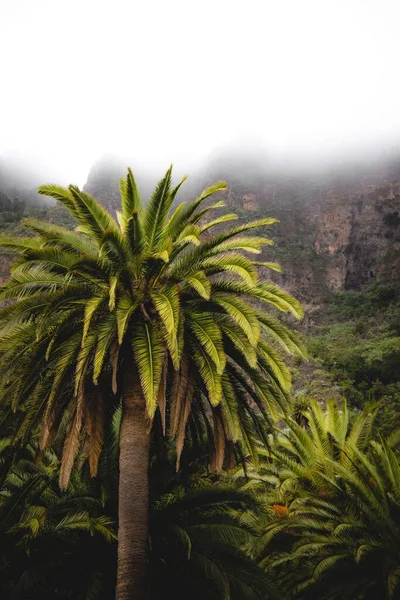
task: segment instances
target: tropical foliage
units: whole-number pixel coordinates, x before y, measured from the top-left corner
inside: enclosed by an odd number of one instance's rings
[[[20,214],[24,206],[5,202],[2,229],[16,234],[0,237],[1,252],[15,257],[10,278],[0,289],[0,596],[6,600],[107,600],[121,598],[179,598],[239,600],[400,600],[400,474],[397,402],[398,302],[395,285],[370,287],[366,291],[333,295],[326,324],[307,345],[331,374],[343,398],[337,402],[320,395],[318,402],[301,392],[293,404],[290,394],[290,371],[282,357],[282,350],[301,357],[303,349],[298,336],[278,319],[279,311],[301,317],[301,305],[287,293],[263,278],[267,271],[279,267],[258,255],[272,243],[261,230],[275,220],[261,217],[248,224],[232,213],[211,217],[224,203],[219,197],[211,203],[207,199],[225,190],[223,181],[207,189],[191,203],[176,203],[182,182],[173,188],[169,169],[147,203],[141,200],[131,171],[121,183],[121,211],[113,218],[91,197],[75,187],[42,186],[41,193],[59,200],[63,226],[32,217],[25,222],[26,235],[21,236]],[[41,211],[53,221],[53,208]]]
[[[74,472],[69,489],[61,493],[58,484],[59,461],[53,452],[48,451],[38,463],[36,447],[28,446],[7,472],[2,489],[0,506],[1,532],[0,557],[0,589],[2,598],[18,600],[38,600],[42,598],[110,600],[114,597],[116,570],[116,541],[114,517],[117,511],[117,491],[111,480],[118,462],[113,441],[109,439],[98,482],[89,479],[84,468],[81,474]],[[151,599],[173,595],[178,598],[211,598],[215,596],[257,599],[274,597],[275,589],[246,551],[257,534],[255,515],[261,508],[252,495],[232,485],[211,482],[200,463],[193,463],[181,473],[176,471],[172,453],[164,452],[153,456],[151,471],[150,526],[150,557]],[[118,414],[114,420],[113,435],[117,435]],[[2,455],[6,452],[8,441],[4,438]],[[107,494],[101,493],[102,486],[107,486]]]
[[[273,460],[247,485],[261,491],[262,484],[269,515],[265,520],[259,562],[270,575],[277,578],[289,597],[305,599],[323,598],[327,600],[342,599],[400,598],[400,560],[399,535],[400,465],[394,448],[400,439],[394,435],[390,441],[377,441],[370,438],[376,408],[368,407],[350,423],[349,414],[345,404],[341,410],[331,402],[325,413],[315,402],[306,413],[308,424],[306,432],[293,421],[287,434],[280,436],[272,450]]]
[[[2,476],[3,482],[0,493],[0,595],[6,599],[62,599],[99,598],[99,591],[103,589],[103,597],[112,597],[113,574],[114,550],[111,543],[116,537],[113,520],[105,515],[95,488],[75,473],[67,492],[61,493],[58,483],[59,462],[54,452],[48,451],[37,461],[37,449],[30,444],[19,452],[11,468],[7,469],[4,459],[2,463]],[[1,458],[8,452],[10,440],[1,439]]]

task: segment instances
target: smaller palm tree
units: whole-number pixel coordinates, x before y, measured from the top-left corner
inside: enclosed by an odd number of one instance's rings
[[[151,507],[150,529],[152,550],[151,555],[152,579],[155,583],[152,590],[152,600],[159,600],[166,597],[181,599],[207,600],[218,597],[234,600],[258,600],[279,597],[276,587],[266,576],[249,554],[248,550],[253,544],[253,539],[257,534],[255,514],[260,508],[254,496],[230,486],[218,484],[198,485],[187,491],[179,487],[157,499]]]
[[[350,467],[356,450],[364,451],[368,446],[377,409],[375,405],[367,405],[359,415],[351,419],[345,400],[340,408],[335,401],[331,399],[324,410],[317,401],[311,401],[302,413],[307,422],[306,430],[292,418],[287,421],[289,428],[287,432],[279,434],[271,447],[270,460],[263,463],[260,475],[267,477],[274,487],[273,495],[278,500],[287,504],[294,497],[301,493],[316,492],[322,497],[332,497],[338,490],[335,480],[337,462],[345,468]],[[257,474],[252,484],[255,485]]]
[[[18,457],[3,475],[3,484],[0,490],[0,595],[3,600],[67,600],[73,597],[77,600],[92,598],[98,600],[105,599],[112,594],[113,582],[113,569],[108,568],[115,557],[115,536],[113,521],[105,514],[92,486],[75,473],[68,491],[64,493],[60,492],[58,481],[60,463],[53,451],[46,451],[38,462],[36,444],[30,444],[19,452]],[[3,438],[0,443],[0,459],[4,454],[11,441]],[[8,468],[3,464],[2,469]]]
[[[292,435],[288,435],[278,451],[273,451],[276,462],[274,468],[275,488],[267,490],[269,508],[260,560],[266,572],[278,574],[285,570],[286,576],[280,580],[290,594],[303,600],[322,598],[329,600],[349,599],[371,600],[376,597],[385,600],[400,598],[400,547],[399,543],[400,509],[400,466],[394,450],[383,440],[379,443],[372,439],[371,430],[376,410],[368,407],[349,424],[349,415],[345,406],[341,410],[331,402],[325,414],[316,403],[308,414],[310,428],[306,433],[296,424],[291,424]],[[286,489],[288,493],[285,502],[281,491]]]

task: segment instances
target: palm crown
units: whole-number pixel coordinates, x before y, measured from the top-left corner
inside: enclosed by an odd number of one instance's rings
[[[302,309],[292,297],[273,284],[258,281],[256,268],[275,265],[248,260],[242,253],[258,254],[263,245],[272,243],[267,237],[244,237],[243,233],[274,223],[275,219],[262,219],[210,236],[214,226],[238,218],[233,214],[227,214],[201,225],[206,214],[224,205],[222,200],[204,208],[203,202],[215,192],[225,189],[227,184],[220,182],[208,188],[191,204],[181,203],[169,214],[181,183],[171,188],[171,167],[157,186],[147,206],[142,204],[131,170],[121,184],[122,211],[117,213],[118,223],[89,195],[72,186],[66,189],[53,185],[42,186],[38,192],[58,199],[78,222],[75,232],[30,218],[25,223],[38,237],[1,239],[1,245],[19,252],[11,276],[0,292],[1,300],[19,300],[1,310],[3,389],[15,409],[23,403],[26,409],[20,431],[21,436],[41,418],[42,422],[41,444],[44,448],[68,405],[68,415],[61,482],[65,487],[71,471],[82,426],[86,432],[91,473],[96,472],[104,428],[100,388],[106,395],[108,387],[116,394],[124,371],[136,369],[150,420],[159,406],[164,420],[167,377],[172,389],[170,414],[171,432],[178,437],[178,451],[182,448],[191,402],[195,394],[205,405],[196,418],[211,421],[216,444],[223,447],[222,438],[237,441],[253,404],[245,401],[240,411],[234,401],[236,391],[257,402],[261,411],[267,406],[283,400],[289,381],[289,374],[281,358],[267,339],[272,337],[289,350],[298,350],[296,338],[283,325],[247,302],[252,298],[300,317]]]

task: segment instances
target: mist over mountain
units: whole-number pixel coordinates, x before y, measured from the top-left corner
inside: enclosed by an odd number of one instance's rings
[[[37,190],[38,186],[49,180],[49,175],[44,168],[42,172],[20,160],[10,160],[0,156],[0,194],[11,200],[17,199],[26,203],[26,204],[36,206],[53,204],[52,202],[38,195]]]
[[[289,289],[305,303],[310,315],[331,292],[345,290],[358,290],[375,279],[389,281],[400,276],[400,153],[365,155],[348,161],[336,159],[327,164],[301,164],[300,160],[290,165],[281,163],[269,155],[265,148],[259,147],[250,152],[244,147],[219,148],[191,174],[180,193],[177,201],[191,199],[205,187],[218,180],[227,180],[229,187],[225,197],[227,212],[235,211],[242,222],[265,216],[279,218],[279,223],[272,227],[270,234],[276,244],[263,252],[263,258],[278,261],[282,267],[282,273],[265,274]],[[85,189],[112,211],[119,207],[119,178],[123,176],[129,163],[115,158],[105,157],[94,164],[89,174]],[[144,199],[149,196],[157,180],[163,175],[163,171],[155,172],[131,165]],[[175,172],[175,181],[180,180]]]
[[[218,180],[227,180],[229,188],[224,197],[227,211],[235,211],[242,222],[263,216],[274,216],[280,222],[271,228],[271,236],[275,241],[274,246],[264,251],[265,258],[280,262],[283,273],[267,275],[285,286],[307,304],[318,305],[332,291],[359,289],[375,279],[390,280],[400,275],[400,150],[370,152],[347,158],[331,157],[330,161],[317,160],[313,162],[299,156],[291,161],[284,161],[272,154],[264,144],[243,140],[213,150],[197,167],[189,169],[188,178],[178,195],[177,201],[192,199],[205,187]],[[152,164],[147,161],[108,154],[95,161],[89,172],[84,189],[98,199],[112,213],[120,206],[119,179],[125,175],[128,165],[132,168],[142,195],[145,201],[169,165]],[[28,207],[43,204],[43,199],[35,193],[38,185],[46,182],[65,183],[20,162],[0,159],[0,193],[3,199],[23,201]],[[174,165],[174,179],[176,183],[185,173],[185,164]]]

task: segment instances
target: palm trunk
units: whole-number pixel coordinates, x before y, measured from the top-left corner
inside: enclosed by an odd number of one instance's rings
[[[148,589],[146,577],[146,565],[148,542],[148,476],[150,436],[145,408],[145,401],[141,392],[134,384],[133,377],[126,377],[124,388],[123,409],[120,437],[119,474],[118,543],[118,559],[116,600],[144,600],[148,595]]]

